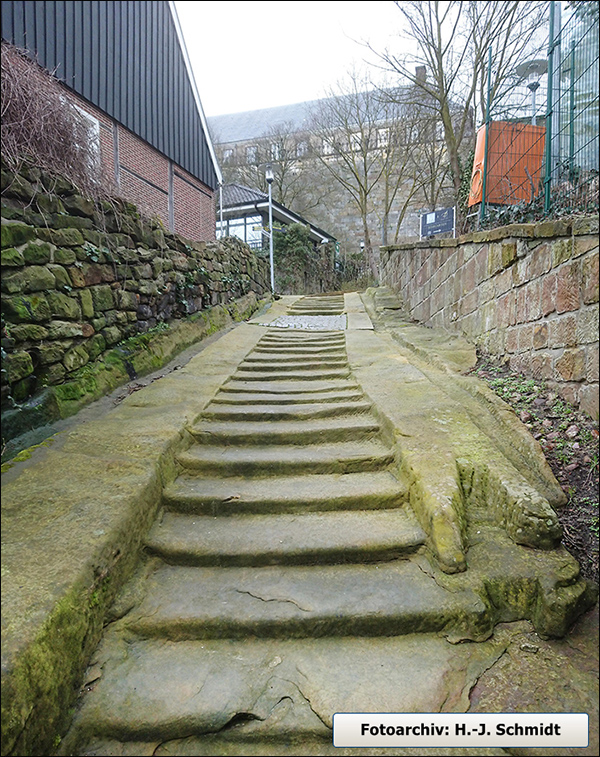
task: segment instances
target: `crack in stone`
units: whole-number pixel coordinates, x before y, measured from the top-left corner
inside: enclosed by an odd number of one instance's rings
[[[292,680],[282,678],[279,680],[283,680],[293,685],[297,689],[299,693],[306,702],[313,713],[318,719],[327,729],[332,730],[332,726],[326,722],[319,712],[314,708],[310,700],[302,690],[297,682]],[[308,681],[308,676],[296,666],[297,672],[301,675]]]
[[[506,645],[497,657],[485,668],[480,672],[471,686],[468,693],[469,703],[471,703],[471,696],[474,689],[477,685],[482,677],[495,666],[498,665],[502,658],[508,653],[510,642],[507,642]]]
[[[21,728],[14,738],[12,743],[7,754],[10,755],[19,754],[15,751],[17,748],[21,737],[25,731],[30,720],[35,710],[35,705],[32,705],[25,719]]]
[[[235,592],[242,594],[246,594],[254,598],[264,602],[272,602],[289,603],[295,606],[303,612],[311,612],[311,609],[307,609],[302,607],[298,603],[293,600],[289,599],[273,598],[265,598],[254,594],[249,591],[236,589]]]
[[[453,594],[460,594],[462,589],[453,589],[449,587],[442,584],[438,579],[434,573],[428,571],[416,560],[409,560],[418,567],[420,571],[433,580],[436,585],[443,590]]]

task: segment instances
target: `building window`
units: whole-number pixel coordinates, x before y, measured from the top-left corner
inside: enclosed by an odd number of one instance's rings
[[[232,149],[224,149],[222,154],[222,158],[224,163],[229,163],[233,160],[234,150]]]
[[[308,154],[308,144],[306,141],[302,141],[297,144],[296,150],[296,154],[298,158],[302,158]]]
[[[258,150],[256,145],[246,147],[246,164],[255,164],[258,162],[257,159]]]
[[[251,216],[246,218],[246,243],[253,249],[262,247],[262,240],[263,232],[262,219],[260,215],[256,216]]]
[[[87,147],[89,166],[90,171],[94,172],[99,169],[101,157],[100,149],[100,123],[98,119],[77,105],[67,100],[61,96],[62,102],[67,103],[75,108],[87,126],[88,132],[88,143]]]
[[[350,150],[356,152],[360,152],[362,148],[362,136],[360,132],[357,132],[350,135]]]
[[[225,219],[221,225],[220,219],[217,223],[217,238],[220,239],[227,236],[235,237],[246,243],[253,248],[261,248],[263,232],[262,219],[260,215],[228,219]]]
[[[273,143],[270,147],[270,152],[271,160],[274,161],[279,161],[281,157],[281,153],[280,146],[279,144]]]
[[[383,148],[387,147],[389,144],[389,128],[382,128],[378,129],[377,136],[377,141],[378,147]]]
[[[334,152],[334,145],[332,140],[326,138],[322,140],[321,150],[323,155],[332,155]]]

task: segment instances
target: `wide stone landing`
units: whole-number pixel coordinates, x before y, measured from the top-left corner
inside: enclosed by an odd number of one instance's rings
[[[160,514],[145,537],[144,558],[110,612],[110,623],[88,671],[74,723],[60,753],[96,755],[354,754],[353,750],[335,750],[330,743],[334,712],[463,712],[470,708],[469,692],[503,655],[528,621],[540,637],[564,636],[573,620],[593,603],[593,592],[579,577],[578,565],[560,545],[560,530],[554,509],[563,495],[525,429],[488,410],[445,366],[432,366],[418,350],[380,327],[377,304],[371,306],[376,329],[357,294],[286,299],[253,324],[256,336],[243,358],[186,429],[187,441],[176,457],[177,472],[163,486]],[[389,754],[505,754],[501,749],[407,750],[384,750]],[[378,309],[391,306],[384,297]]]

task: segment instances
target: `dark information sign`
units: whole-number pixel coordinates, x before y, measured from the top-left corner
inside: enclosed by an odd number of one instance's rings
[[[451,207],[437,210],[421,215],[421,227],[420,234],[421,238],[425,238],[447,232],[454,232],[455,226],[455,208]]]

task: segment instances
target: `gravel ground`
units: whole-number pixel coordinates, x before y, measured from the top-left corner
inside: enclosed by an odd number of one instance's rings
[[[515,412],[539,442],[553,472],[568,497],[568,503],[558,513],[564,531],[563,544],[579,561],[582,574],[596,583],[599,579],[599,494],[599,440],[598,423],[589,416],[579,412],[542,383],[513,372],[506,366],[481,356],[472,372],[487,383]]]

